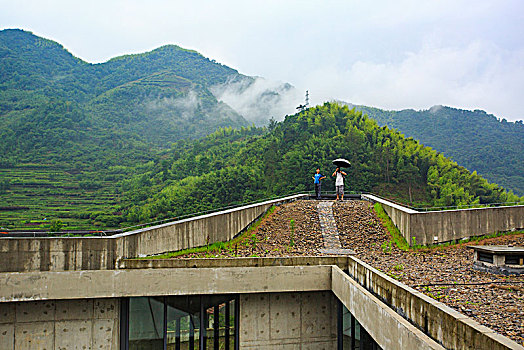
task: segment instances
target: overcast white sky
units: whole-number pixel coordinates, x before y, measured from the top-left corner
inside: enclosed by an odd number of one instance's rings
[[[309,89],[313,103],[334,99],[391,109],[413,108],[424,109],[439,104],[471,109],[482,109],[508,120],[524,120],[524,0],[446,0],[346,1],[270,0],[259,1],[239,0],[206,1],[202,0],[175,1],[161,0],[93,0],[85,1],[63,0],[0,0],[0,27],[25,29],[59,42],[75,55],[89,62],[102,62],[117,55],[147,51],[169,43],[196,50],[247,75],[255,75],[290,83],[302,90]]]

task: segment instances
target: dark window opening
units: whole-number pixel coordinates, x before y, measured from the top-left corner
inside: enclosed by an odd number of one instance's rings
[[[477,260],[484,262],[490,263],[493,264],[493,254],[482,252],[478,251],[477,254]]]
[[[364,328],[360,324],[356,319],[343,304],[339,301],[338,337],[338,350],[382,350],[376,342]]]
[[[212,296],[179,296],[157,297],[134,297],[126,299],[122,302],[121,344],[121,350],[181,350],[214,349],[235,350],[239,348],[238,339],[238,322],[239,318],[238,297],[230,295],[214,295]]]
[[[508,265],[522,265],[522,261],[524,260],[524,255],[509,255],[505,256],[505,264]]]

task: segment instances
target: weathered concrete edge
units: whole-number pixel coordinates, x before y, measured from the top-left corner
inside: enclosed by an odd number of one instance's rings
[[[440,243],[494,233],[522,229],[524,225],[524,205],[476,208],[420,212],[410,209],[376,196],[364,193],[361,197],[372,202],[377,202],[383,205],[385,211],[410,245],[415,241],[419,244],[426,245],[436,242]]]
[[[246,267],[158,269],[108,270],[51,272],[0,273],[0,302],[30,301],[39,300],[107,298],[141,296],[254,293],[308,291],[324,291],[331,290],[331,266],[277,266],[273,267]]]
[[[337,297],[363,326],[377,343],[384,349],[400,350],[405,349],[446,349],[432,339],[399,315],[389,307],[352,279],[337,266],[332,266],[332,291]]]
[[[418,211],[405,207],[387,200],[370,194],[363,194],[362,193],[361,198],[368,200],[372,202],[378,202],[382,204],[385,204],[391,207],[409,214],[412,214],[419,213]]]
[[[353,256],[347,256],[348,262],[350,277],[367,290],[380,298],[387,299],[385,295],[383,295],[381,290],[376,290],[373,286],[373,281],[377,276],[395,289],[402,290],[406,293],[410,294],[419,299],[431,309],[438,314],[445,315],[462,323],[464,327],[472,329],[488,339],[493,343],[499,345],[504,349],[524,350],[524,346],[522,346],[510,339],[479,323],[473,319],[455,310],[441,302],[437,301],[422,293],[392,278],[381,272],[364,262]],[[358,278],[359,276],[352,275],[352,266],[359,266],[365,269],[366,273],[364,278]],[[417,327],[422,328],[422,325],[414,323],[414,320],[409,320]],[[408,310],[411,305],[403,305],[403,310]],[[397,311],[395,305],[389,305],[395,312]],[[436,339],[440,342],[442,339]],[[399,294],[397,292],[391,294]]]
[[[174,225],[186,222],[194,221],[196,219],[201,219],[210,218],[221,215],[232,213],[243,210],[266,205],[278,205],[278,204],[296,200],[310,196],[307,194],[298,194],[289,196],[266,201],[233,208],[221,211],[214,212],[207,214],[197,216],[179,220],[135,230],[121,233],[109,237],[116,238],[123,237],[141,233],[160,228],[168,227]]]
[[[171,268],[211,268],[234,267],[262,267],[285,266],[305,266],[328,265],[335,265],[346,271],[348,265],[348,260],[347,256],[295,256],[291,257],[242,257],[225,259],[223,258],[191,258],[169,259],[122,259],[118,261],[117,269],[140,269]]]

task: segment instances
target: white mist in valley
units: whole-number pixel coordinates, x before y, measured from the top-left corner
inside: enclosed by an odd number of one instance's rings
[[[295,113],[298,105],[304,103],[304,94],[296,89],[291,84],[271,81],[258,77],[253,78],[249,77],[244,77],[231,80],[223,84],[213,86],[211,90],[217,99],[227,104],[247,120],[258,126],[262,125],[266,125],[271,118],[275,120],[283,120],[286,115]]]
[[[201,102],[196,92],[191,89],[187,94],[177,97],[148,98],[143,104],[146,108],[146,110],[159,116],[164,115],[170,116],[172,114],[179,118],[186,120],[191,120],[201,106]]]
[[[188,92],[176,97],[154,97],[146,99],[142,104],[147,114],[154,115],[156,120],[164,120],[170,122],[179,122],[180,120],[191,121],[201,120],[207,118],[212,118],[217,121],[222,121],[226,124],[232,121],[235,125],[242,123],[242,119],[236,111],[224,102],[218,101],[215,103],[211,95],[206,95],[203,91],[189,90]]]

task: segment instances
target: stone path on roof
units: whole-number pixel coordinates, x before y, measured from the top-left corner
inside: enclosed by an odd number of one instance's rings
[[[332,207],[334,202],[332,201],[322,201],[318,204],[317,208],[324,244],[324,249],[320,249],[320,252],[324,254],[347,255],[354,254],[353,250],[347,249],[343,249],[339,237],[336,222],[333,213]]]

